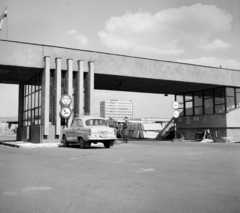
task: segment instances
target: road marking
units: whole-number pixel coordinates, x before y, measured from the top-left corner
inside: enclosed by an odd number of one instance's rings
[[[139,170],[135,172],[138,173],[142,173],[149,172],[153,172],[156,170],[153,168],[139,168]]]

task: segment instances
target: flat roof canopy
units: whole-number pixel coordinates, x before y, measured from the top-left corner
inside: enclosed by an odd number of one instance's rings
[[[94,89],[105,90],[123,91],[149,93],[178,94],[226,86],[240,87],[240,71],[216,67],[209,67],[157,60],[112,54],[90,51],[66,48],[19,42],[0,40],[0,83],[10,83],[14,84],[23,83],[44,70],[44,57],[50,57],[50,62],[51,70],[56,70],[56,58],[61,58],[61,69],[66,71],[67,67],[66,62],[69,58],[73,60],[73,71],[77,73],[78,67],[77,62],[80,60],[84,61],[84,72],[88,72],[88,62],[94,61],[95,83]]]

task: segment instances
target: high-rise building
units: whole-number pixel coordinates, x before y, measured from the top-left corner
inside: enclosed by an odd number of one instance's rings
[[[122,119],[125,117],[129,117],[127,118],[132,119],[133,117],[133,102],[131,101],[125,101],[111,100],[108,100],[100,102],[100,115],[105,118],[107,119],[111,118],[117,120]]]

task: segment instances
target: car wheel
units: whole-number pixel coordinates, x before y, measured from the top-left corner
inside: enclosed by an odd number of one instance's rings
[[[63,145],[64,147],[68,147],[69,144],[66,138],[66,136],[64,136],[63,141]]]
[[[85,144],[85,148],[89,148],[91,146],[91,142],[86,142]]]
[[[84,149],[85,147],[85,142],[83,138],[80,138],[79,141],[79,145],[81,149]]]
[[[110,142],[110,146],[113,146],[115,142],[115,140],[113,140]]]
[[[110,148],[110,143],[109,142],[105,142],[104,145],[105,148]]]

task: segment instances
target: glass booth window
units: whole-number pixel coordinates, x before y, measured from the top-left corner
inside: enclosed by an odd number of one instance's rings
[[[240,89],[237,88],[236,91],[236,107],[240,107]]]
[[[219,89],[215,89],[214,92],[215,109],[215,113],[217,114],[221,113],[225,113],[225,89],[223,88],[217,88]]]
[[[213,90],[207,90],[205,91],[204,92],[204,114],[212,114],[214,113],[213,106]]]
[[[184,100],[183,95],[177,95],[176,98],[176,100],[179,104],[179,108],[178,109],[180,116],[184,116]]]
[[[202,91],[198,92],[195,92],[194,95],[194,115],[202,115],[203,113],[203,95]]]
[[[193,97],[192,93],[189,93],[185,94],[185,115],[193,115]]]
[[[235,108],[235,97],[234,88],[231,88],[227,87],[226,89],[226,93],[227,107],[227,111],[228,111]]]

